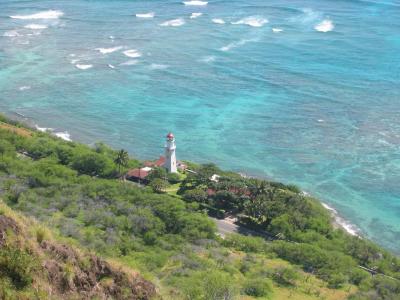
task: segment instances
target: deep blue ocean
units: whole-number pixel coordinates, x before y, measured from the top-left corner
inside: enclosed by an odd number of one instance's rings
[[[91,144],[101,140],[141,158],[155,158],[162,153],[165,133],[172,131],[176,136],[178,158],[200,162],[214,162],[227,169],[296,184],[332,207],[349,223],[348,227],[398,253],[400,246],[400,0],[361,1],[357,0],[297,0],[293,1],[263,0],[209,0],[208,4],[202,2],[113,0],[0,0],[0,111],[12,115],[22,115],[41,128],[52,128],[57,135]]]

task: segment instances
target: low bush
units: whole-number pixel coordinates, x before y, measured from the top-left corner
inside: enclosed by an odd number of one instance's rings
[[[0,277],[8,278],[16,289],[22,289],[26,287],[31,284],[33,277],[34,272],[37,268],[37,267],[31,256],[24,250],[20,249],[17,247],[9,245],[4,245],[0,250]]]
[[[246,281],[243,288],[243,292],[247,295],[255,297],[267,297],[272,295],[272,288],[271,283],[266,279],[260,278],[256,278],[254,279],[250,279],[246,280]]]
[[[296,285],[296,281],[299,277],[299,275],[296,270],[295,270],[291,267],[282,267],[275,269],[273,272],[272,277],[274,281],[281,285],[286,286],[294,286]]]

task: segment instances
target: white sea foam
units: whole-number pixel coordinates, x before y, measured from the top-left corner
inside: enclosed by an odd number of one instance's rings
[[[111,64],[108,64],[108,67],[112,69],[115,69],[115,66]]]
[[[258,40],[255,39],[243,39],[237,42],[234,42],[220,48],[219,50],[222,51],[226,52],[238,47],[242,46],[250,42],[254,42]]]
[[[55,129],[52,128],[40,127],[37,125],[35,125],[35,127],[38,131],[45,132],[51,132]]]
[[[141,57],[142,55],[138,50],[134,49],[129,49],[131,50],[127,50],[123,52],[124,55],[128,57],[135,58]]]
[[[153,70],[161,70],[166,69],[170,66],[162,64],[157,64],[153,63],[150,65],[150,69]]]
[[[185,4],[183,5],[192,6],[204,6],[208,4],[208,2],[204,1],[195,0],[191,1],[186,1],[182,2]]]
[[[54,133],[54,135],[64,140],[68,141],[72,141],[70,134],[69,135],[68,131],[64,131],[66,132],[58,132]]]
[[[36,30],[32,33],[25,34],[28,36],[36,36],[41,35],[41,31]]]
[[[206,56],[204,57],[199,61],[207,63],[213,62],[217,59],[216,58],[215,56]]]
[[[8,31],[3,34],[4,37],[16,37],[23,36],[15,30],[10,30],[12,31]]]
[[[272,28],[272,31],[275,33],[283,32],[283,29],[279,28]]]
[[[25,26],[24,27],[28,29],[37,30],[46,29],[47,27],[46,25],[36,24],[29,24]]]
[[[192,13],[190,17],[192,19],[198,18],[198,17],[202,16],[203,13]]]
[[[154,18],[155,14],[154,12],[150,12],[148,13],[139,13],[135,15],[138,18]]]
[[[93,67],[93,65],[89,64],[76,64],[76,66],[75,64],[76,68],[83,70],[85,70],[89,69]]]
[[[351,235],[355,236],[359,236],[359,229],[354,225],[345,220],[341,217],[339,215],[337,211],[333,208],[328,205],[328,204],[322,202],[320,203],[324,206],[323,207],[330,211],[335,220],[336,223],[340,226],[348,233]]]
[[[139,60],[128,60],[128,61],[121,63],[120,66],[128,66],[135,65],[139,63]]]
[[[111,40],[115,39],[115,37],[111,35],[110,34],[109,39],[113,39]]]
[[[47,10],[49,11],[44,11],[37,13],[29,15],[18,15],[10,16],[10,18],[17,19],[27,20],[40,19],[57,19],[59,18],[65,14],[61,11],[57,10]]]
[[[20,89],[18,90],[23,91],[31,89],[31,86],[22,86],[18,88]]]
[[[185,24],[185,20],[182,18],[177,18],[179,19],[175,19],[164,22],[159,25],[162,26],[166,26],[177,27],[181,26]]]
[[[124,48],[121,46],[116,46],[118,47],[106,48],[97,48],[94,50],[98,51],[103,54],[107,54],[112,53],[116,51],[118,51]]]
[[[253,27],[261,27],[265,24],[269,22],[268,19],[258,16],[249,16],[251,17],[247,17],[235,22],[231,22],[231,24],[236,25],[247,25]]]
[[[225,21],[223,19],[219,18],[216,18],[212,19],[212,22],[216,24],[225,24]]]
[[[314,29],[317,31],[322,32],[328,32],[333,30],[334,29],[334,25],[332,21],[328,19],[326,19],[324,20],[316,25],[315,25]]]
[[[74,59],[70,60],[71,65],[72,64],[75,64],[81,60],[78,59]]]

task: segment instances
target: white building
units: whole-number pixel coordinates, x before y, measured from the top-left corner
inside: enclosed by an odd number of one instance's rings
[[[177,173],[177,169],[176,152],[175,154],[176,147],[174,135],[172,133],[168,133],[166,142],[165,147],[165,162],[164,166],[170,174],[171,173]]]

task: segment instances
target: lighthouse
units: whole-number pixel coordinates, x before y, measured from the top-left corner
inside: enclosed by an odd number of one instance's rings
[[[176,147],[174,135],[172,133],[168,133],[166,137],[165,152],[165,167],[169,173],[177,173],[177,171],[176,152],[175,154]]]

